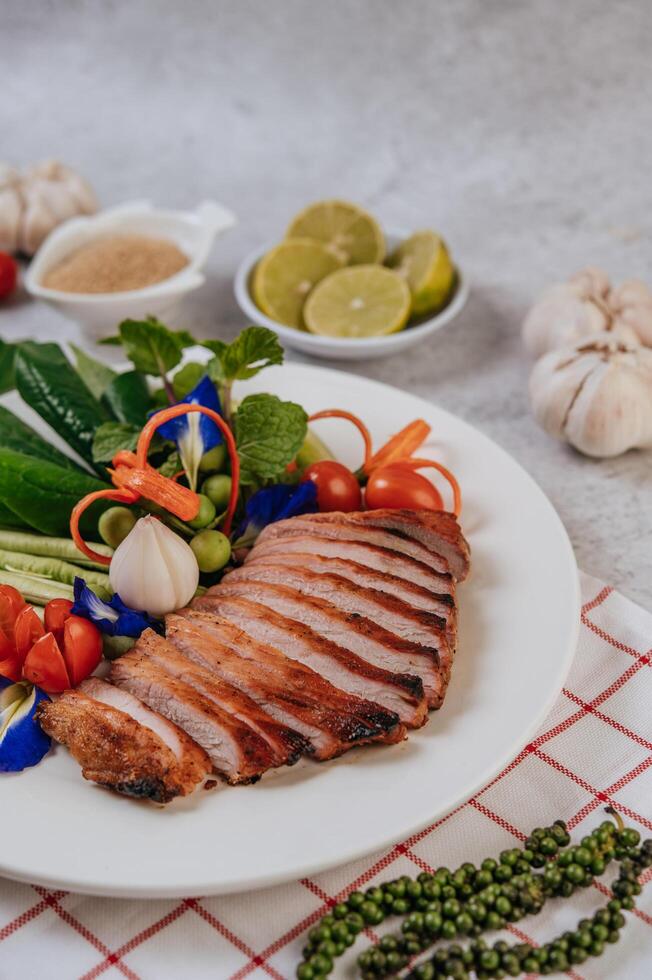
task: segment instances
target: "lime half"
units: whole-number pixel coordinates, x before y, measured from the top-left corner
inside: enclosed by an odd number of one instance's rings
[[[401,330],[407,321],[410,311],[410,291],[404,279],[395,272],[378,265],[359,265],[334,272],[317,285],[308,298],[304,308],[304,320],[307,328],[310,332],[324,336],[343,338],[367,338],[387,335]]]
[[[252,292],[254,300],[263,313],[279,323],[299,329],[303,327],[302,311],[307,296],[317,282],[341,267],[342,262],[318,241],[297,238],[286,240],[268,252],[257,265],[252,279]]]
[[[295,216],[286,233],[287,238],[312,238],[325,244],[331,252],[340,258],[343,264],[382,263],[385,253],[385,243],[382,230],[372,215],[356,205],[341,200],[328,200],[312,204]]]
[[[452,293],[455,281],[455,271],[445,244],[441,238],[432,231],[419,231],[400,244],[387,260],[387,265],[406,279],[412,295],[412,313],[417,316],[437,312],[446,304]]]

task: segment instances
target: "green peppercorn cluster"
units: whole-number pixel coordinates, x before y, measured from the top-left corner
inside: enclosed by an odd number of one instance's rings
[[[442,940],[471,938],[468,948],[454,945],[437,949],[432,956],[407,973],[408,980],[429,980],[517,976],[525,972],[545,975],[564,970],[602,952],[605,942],[616,942],[625,920],[621,910],[631,910],[641,889],[637,876],[652,863],[652,840],[639,847],[640,835],[634,830],[625,828],[616,814],[617,826],[607,820],[573,847],[565,824],[560,820],[546,828],[536,828],[521,847],[502,851],[497,861],[488,857],[479,867],[467,862],[454,871],[442,867],[433,873],[421,873],[415,881],[407,876],[365,890],[352,892],[345,902],[337,903],[310,932],[297,973],[298,980],[320,980],[331,973],[335,959],[354,943],[357,936],[366,926],[377,926],[392,916],[404,916],[400,935],[387,935],[360,955],[358,962],[363,980],[393,976],[409,967],[412,960]],[[614,899],[590,920],[581,920],[576,933],[567,933],[542,947],[498,942],[489,948],[478,936],[539,912],[550,897],[569,897],[579,888],[588,887],[614,860],[620,863],[619,875],[613,885]]]

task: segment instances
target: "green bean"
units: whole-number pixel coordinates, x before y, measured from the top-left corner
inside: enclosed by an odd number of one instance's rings
[[[53,598],[65,598],[72,601],[74,596],[72,587],[61,583],[55,583],[46,579],[33,577],[4,570],[0,570],[0,584],[12,586],[19,591],[27,602],[36,605],[44,605]]]
[[[103,599],[110,598],[112,593],[108,575],[93,571],[83,569],[71,563],[55,558],[23,554],[16,551],[7,551],[0,549],[0,568],[10,572],[22,573],[35,578],[42,578],[73,586],[76,576],[84,578],[88,585]]]
[[[106,566],[90,561],[77,548],[71,539],[54,537],[4,529],[0,529],[0,548],[9,551],[18,551],[25,554],[56,558],[71,562],[86,568],[92,568],[105,572]],[[112,549],[101,543],[91,543],[89,547],[101,554],[111,557],[113,553]]]

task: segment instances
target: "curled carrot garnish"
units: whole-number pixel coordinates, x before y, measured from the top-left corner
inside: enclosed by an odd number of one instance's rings
[[[364,458],[363,467],[366,469],[369,460],[372,454],[372,441],[370,433],[365,424],[354,414],[343,410],[335,409],[330,409],[315,413],[308,418],[308,422],[316,421],[320,419],[331,418],[340,418],[348,421],[355,425],[362,437],[364,442]]]
[[[95,500],[106,499],[118,502],[133,504],[143,496],[185,522],[191,520],[198,515],[200,503],[198,494],[170,478],[165,477],[147,463],[147,456],[151,441],[158,427],[171,419],[195,412],[207,415],[219,428],[224,438],[230,458],[232,481],[230,495],[223,527],[224,534],[229,535],[237,503],[239,486],[239,459],[233,435],[229,427],[218,413],[201,405],[181,403],[156,413],[145,425],[139,437],[135,453],[120,451],[114,457],[109,472],[115,487],[89,494],[82,498],[73,509],[70,522],[71,536],[77,547],[93,561],[108,565],[111,559],[92,550],[82,538],[79,525],[82,514]]]
[[[388,465],[412,455],[422,444],[431,432],[431,427],[423,419],[417,419],[410,423],[389,439],[387,443],[367,460],[364,469],[367,474],[378,467]]]

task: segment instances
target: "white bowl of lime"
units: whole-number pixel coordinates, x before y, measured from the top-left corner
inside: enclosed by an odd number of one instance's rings
[[[303,324],[299,327],[280,322],[265,313],[254,299],[253,288],[254,275],[261,261],[272,253],[279,243],[273,242],[258,248],[245,257],[239,265],[234,282],[235,297],[242,312],[254,324],[267,327],[275,331],[287,346],[316,357],[343,360],[363,360],[387,356],[403,351],[424,341],[432,334],[453,320],[460,312],[467,301],[469,290],[468,281],[459,268],[455,266],[455,280],[445,305],[435,313],[409,319],[406,324],[391,332],[370,336],[342,336],[313,332]],[[410,235],[393,228],[386,235],[386,251],[389,256]],[[314,302],[320,298],[316,286],[309,294],[312,307],[328,308],[326,303]],[[373,273],[374,277],[386,271],[384,266],[374,265],[363,268],[379,271]],[[346,270],[362,270],[362,266],[347,266]],[[350,305],[355,307],[356,299],[352,298]],[[310,282],[306,279],[306,286],[310,289]],[[381,279],[379,290],[385,285]],[[329,276],[317,284],[322,285]],[[314,309],[315,316],[321,311]],[[327,291],[322,287],[321,294]]]

